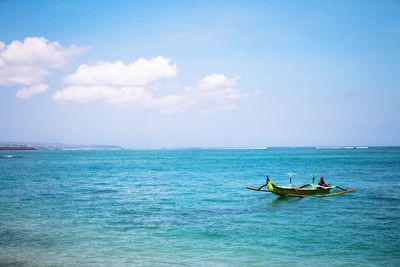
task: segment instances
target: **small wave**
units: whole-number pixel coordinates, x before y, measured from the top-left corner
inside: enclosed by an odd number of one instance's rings
[[[330,147],[315,147],[315,149],[345,149],[350,147],[341,147],[337,146],[334,146]]]
[[[315,147],[315,149],[368,149],[368,147],[366,146],[329,146],[325,147],[324,146],[320,147]]]
[[[264,150],[269,148],[267,147],[153,147],[149,148],[127,148],[124,150]]]
[[[268,147],[198,147],[193,149],[211,150],[261,150],[268,149]]]
[[[23,156],[11,155],[0,155],[0,158],[23,158]]]

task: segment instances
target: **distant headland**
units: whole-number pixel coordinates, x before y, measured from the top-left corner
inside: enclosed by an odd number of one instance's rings
[[[27,146],[0,146],[0,150],[36,150],[35,148]]]
[[[58,143],[44,143],[32,142],[34,143],[26,142],[0,142],[0,150],[119,150],[124,149],[120,146],[114,145],[74,145]]]

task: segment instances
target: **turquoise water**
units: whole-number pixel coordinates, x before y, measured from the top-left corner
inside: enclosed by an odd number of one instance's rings
[[[170,150],[78,151],[1,151],[0,154],[20,157],[0,157],[0,266],[180,266],[350,266],[400,266],[400,193],[400,148],[337,149],[289,148],[272,148],[265,150],[216,150],[194,149]],[[297,172],[292,184],[299,185],[311,182],[311,172],[324,176],[326,181],[344,187],[357,187],[356,193],[328,198],[281,198],[271,194],[245,190],[246,186],[260,186],[268,174],[276,184],[288,185],[288,172]]]

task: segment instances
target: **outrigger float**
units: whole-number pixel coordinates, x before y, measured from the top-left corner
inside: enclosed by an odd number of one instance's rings
[[[309,196],[318,197],[322,197],[335,196],[353,192],[357,189],[345,189],[339,186],[327,185],[329,186],[321,186],[314,184],[314,178],[312,184],[307,184],[300,187],[281,187],[276,185],[270,181],[269,177],[267,177],[266,184],[261,186],[258,188],[251,187],[247,187],[247,189],[256,191],[265,192],[269,192],[278,195],[282,196],[297,197],[311,197]],[[342,190],[334,193],[330,193],[330,189],[331,190],[336,188]],[[267,190],[261,189],[267,186]]]

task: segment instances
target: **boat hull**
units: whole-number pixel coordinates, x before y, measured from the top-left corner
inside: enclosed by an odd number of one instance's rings
[[[321,187],[303,188],[283,187],[281,187],[277,186],[270,181],[268,179],[267,186],[268,190],[272,193],[276,194],[277,195],[307,195],[318,195],[329,194],[330,189],[335,188],[333,187]]]

